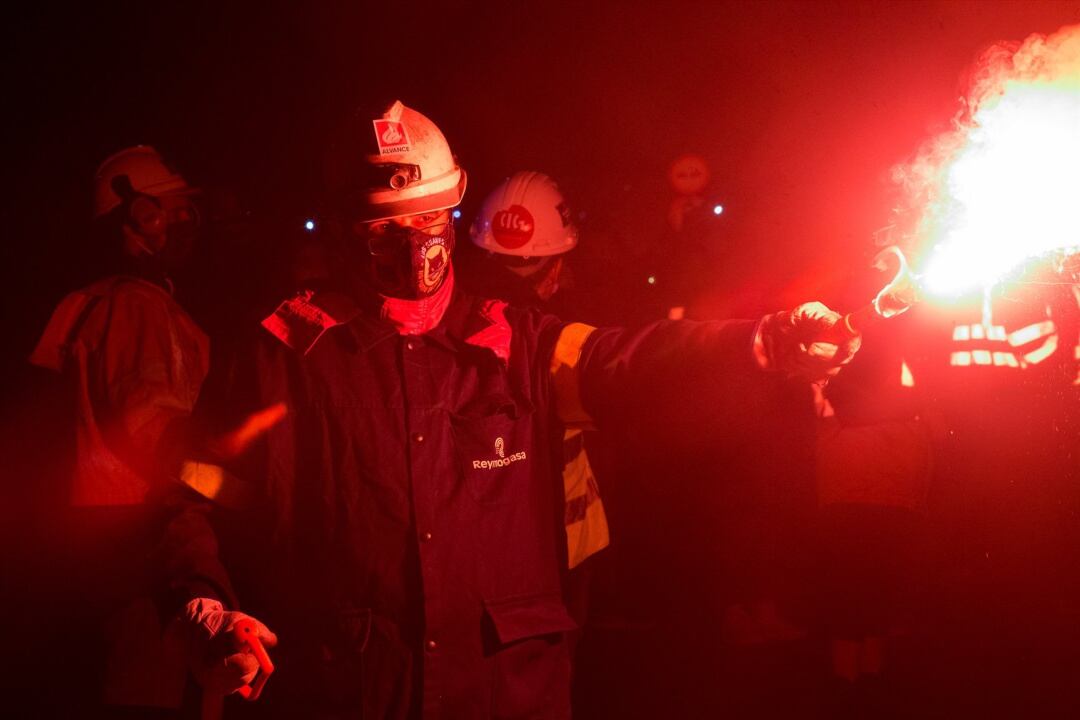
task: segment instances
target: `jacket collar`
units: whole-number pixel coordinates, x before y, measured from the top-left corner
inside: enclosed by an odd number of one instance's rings
[[[421,336],[426,340],[434,343],[452,352],[459,352],[471,346],[489,349],[505,361],[509,355],[511,329],[505,317],[504,311],[506,304],[499,301],[476,298],[465,293],[459,287],[455,287],[441,322],[432,330]],[[380,316],[378,303],[370,303],[348,325],[361,349],[365,351],[386,340],[398,336],[395,326]]]
[[[404,299],[381,295],[380,316],[393,324],[400,335],[407,336],[414,336],[427,334],[440,324],[451,299],[455,285],[453,267],[451,263],[441,285],[433,294],[417,299]]]

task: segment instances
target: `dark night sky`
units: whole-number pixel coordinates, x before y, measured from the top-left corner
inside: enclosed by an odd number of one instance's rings
[[[626,233],[659,220],[667,207],[666,166],[678,152],[697,151],[713,164],[714,192],[725,201],[737,242],[768,250],[778,282],[793,280],[800,292],[826,292],[871,250],[870,233],[886,223],[890,201],[886,171],[950,119],[964,68],[984,45],[1080,22],[1080,0],[873,2],[584,2],[573,4],[525,2],[444,2],[427,11],[421,2],[86,3],[72,9],[33,3],[5,21],[5,104],[9,118],[4,249],[9,291],[5,368],[23,358],[68,277],[64,257],[82,238],[94,166],[112,150],[138,141],[155,145],[197,184],[234,187],[255,214],[299,217],[312,206],[317,186],[319,150],[325,130],[360,98],[398,96],[437,120],[472,177],[465,213],[497,179],[520,168],[540,169],[559,178],[573,203]]]

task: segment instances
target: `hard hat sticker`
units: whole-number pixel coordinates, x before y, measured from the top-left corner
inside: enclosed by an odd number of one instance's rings
[[[508,208],[495,213],[492,219],[491,228],[495,241],[500,245],[509,249],[516,249],[526,244],[532,237],[535,225],[532,215],[526,208],[520,205],[513,205]]]
[[[408,152],[412,149],[404,124],[397,121],[376,118],[373,122],[376,139],[380,155],[388,155]]]

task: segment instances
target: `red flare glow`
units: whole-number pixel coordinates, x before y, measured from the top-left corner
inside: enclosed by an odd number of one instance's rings
[[[995,45],[983,54],[972,76],[973,81],[951,131],[931,140],[912,162],[896,169],[894,175],[909,193],[917,216],[912,232],[925,252],[918,268],[927,291],[939,294],[953,294],[993,285],[1034,258],[1070,255],[1080,250],[1080,58],[1080,25],[1066,27],[1049,36],[1034,34],[1021,43]]]

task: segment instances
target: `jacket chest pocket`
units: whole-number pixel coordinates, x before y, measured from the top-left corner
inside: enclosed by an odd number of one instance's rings
[[[525,400],[514,401],[507,397],[504,401],[488,404],[492,412],[480,415],[451,415],[451,423],[458,459],[468,491],[479,503],[490,505],[509,503],[524,497],[527,490],[533,459],[532,439],[534,414],[532,406]]]

